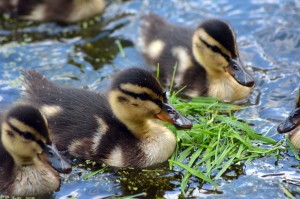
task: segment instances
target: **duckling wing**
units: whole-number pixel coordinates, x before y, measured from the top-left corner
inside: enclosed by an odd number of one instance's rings
[[[96,132],[100,122],[97,122],[97,118],[104,118],[105,121],[112,114],[111,110],[105,97],[101,94],[89,90],[66,87],[59,86],[47,80],[47,78],[37,72],[32,70],[27,71],[23,71],[25,90],[23,99],[27,102],[37,106],[44,114],[48,120],[50,129],[53,135],[54,140],[59,150],[67,150],[67,147],[75,140],[92,137],[92,133]]]

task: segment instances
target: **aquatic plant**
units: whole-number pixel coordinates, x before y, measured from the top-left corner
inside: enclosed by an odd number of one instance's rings
[[[217,99],[205,97],[194,98],[190,100],[179,99],[176,92],[170,98],[171,104],[184,115],[188,115],[190,119],[194,121],[194,125],[192,129],[188,130],[177,130],[169,125],[176,134],[178,143],[175,152],[169,161],[171,170],[176,166],[182,167],[184,176],[181,182],[181,190],[184,195],[189,181],[190,177],[195,176],[204,182],[208,182],[217,186],[216,180],[220,179],[230,166],[236,164],[247,163],[256,158],[264,156],[279,156],[279,152],[283,149],[282,145],[283,141],[278,142],[271,138],[264,136],[257,132],[247,123],[236,118],[233,113],[238,110],[242,109],[243,107],[236,105],[218,102]]]

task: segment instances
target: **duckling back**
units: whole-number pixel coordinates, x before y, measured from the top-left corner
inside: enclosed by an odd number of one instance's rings
[[[25,91],[24,100],[29,103],[39,108],[47,118],[53,135],[54,142],[56,143],[59,150],[67,150],[69,145],[77,140],[81,140],[92,132],[96,132],[98,127],[97,117],[100,115],[102,117],[108,116],[112,114],[106,99],[103,95],[88,90],[59,86],[47,80],[47,78],[36,71],[30,70],[23,72],[25,87]],[[86,141],[86,146],[90,146],[92,141]]]

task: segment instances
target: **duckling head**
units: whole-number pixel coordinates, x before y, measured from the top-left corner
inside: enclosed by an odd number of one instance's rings
[[[59,153],[56,148],[51,139],[47,121],[38,109],[29,105],[17,105],[9,110],[5,115],[2,121],[1,126],[1,137],[2,143],[4,147],[7,151],[13,158],[17,166],[20,167],[28,165],[40,165],[39,162],[45,161],[58,171],[65,173],[69,173],[71,170],[71,166]]]
[[[230,25],[225,22],[221,20],[215,19],[211,19],[205,21],[195,30],[192,41],[193,45],[193,54],[197,62],[199,62],[206,70],[209,75],[213,77],[217,77],[224,73],[228,73],[240,84],[247,87],[251,87],[254,85],[254,81],[253,77],[249,74],[242,63],[240,59],[236,41],[235,35]]]
[[[173,108],[168,102],[166,94],[157,80],[151,73],[152,72],[139,68],[131,68],[120,72],[117,74],[112,82],[109,94],[109,102],[112,108],[113,113],[131,130],[136,129],[137,126],[144,127],[149,119],[157,118],[170,123],[179,128],[192,128],[192,123]]]

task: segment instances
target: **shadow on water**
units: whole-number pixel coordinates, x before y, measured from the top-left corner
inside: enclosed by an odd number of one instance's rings
[[[158,0],[152,1],[132,1],[117,1],[109,5],[104,14],[83,22],[69,25],[63,25],[52,23],[40,23],[13,19],[3,13],[0,18],[0,107],[7,106],[19,98],[21,87],[19,79],[21,68],[32,68],[40,71],[52,80],[64,84],[80,87],[87,87],[98,90],[104,89],[113,73],[125,67],[136,66],[145,67],[146,63],[135,46],[138,36],[138,26],[140,14],[150,11],[156,12],[170,21],[178,24],[196,27],[201,20],[210,17],[216,17],[224,19],[231,23],[237,35],[239,49],[244,63],[249,67],[253,68],[253,72],[256,79],[256,86],[249,98],[250,106],[236,113],[237,117],[248,120],[254,126],[256,130],[277,140],[285,138],[276,132],[276,125],[286,117],[295,104],[295,98],[299,85],[300,63],[299,59],[300,45],[300,4],[298,0],[238,1],[229,0],[219,1],[206,0],[202,1],[181,1],[177,0],[169,1]],[[144,170],[107,168],[101,173],[96,174],[87,179],[83,179],[88,173],[102,169],[103,165],[93,165],[89,162],[79,162],[74,160],[75,168],[71,175],[64,177],[60,191],[48,197],[59,198],[100,198],[104,197],[113,198],[138,194],[147,193],[146,198],[183,198],[180,194],[180,183],[182,179],[182,170],[178,168],[171,172],[165,164],[154,169]],[[300,197],[300,186],[299,163],[288,150],[281,159],[276,162],[275,158],[258,158],[251,163],[231,166],[218,182],[220,186],[216,188],[195,178],[191,178],[188,185],[188,192],[191,197],[224,198],[234,198],[241,196],[260,198],[284,198],[286,189],[296,197]],[[116,41],[120,42],[124,51],[122,55]]]

